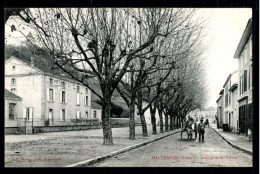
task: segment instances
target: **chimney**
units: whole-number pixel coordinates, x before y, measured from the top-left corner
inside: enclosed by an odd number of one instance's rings
[[[31,66],[34,66],[34,57],[31,57]]]

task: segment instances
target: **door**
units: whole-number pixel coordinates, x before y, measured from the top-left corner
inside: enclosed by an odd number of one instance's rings
[[[49,109],[49,116],[48,114],[49,125],[52,125],[53,123],[53,109]]]

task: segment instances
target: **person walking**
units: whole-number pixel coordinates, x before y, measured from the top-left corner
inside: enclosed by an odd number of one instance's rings
[[[199,143],[200,141],[204,142],[204,138],[205,128],[205,124],[203,122],[203,117],[201,117],[200,122],[198,126],[199,138]]]

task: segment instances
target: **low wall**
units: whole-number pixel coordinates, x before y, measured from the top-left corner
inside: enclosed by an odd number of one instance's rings
[[[5,133],[6,135],[15,134],[25,134],[26,132],[26,131],[25,127],[5,127]]]
[[[36,133],[55,132],[72,131],[81,130],[100,129],[102,128],[102,126],[99,122],[98,120],[91,120],[84,125],[65,125],[47,126],[34,126],[33,128],[33,132]],[[111,127],[113,128],[124,127],[128,127],[129,125],[129,118],[111,118]],[[15,134],[25,134],[26,132],[26,128],[24,127],[5,127],[5,133],[6,135]],[[140,119],[136,119],[135,122],[135,124],[136,126],[141,125]]]

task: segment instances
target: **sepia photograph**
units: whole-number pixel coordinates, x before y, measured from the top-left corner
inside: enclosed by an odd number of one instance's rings
[[[255,24],[252,8],[108,8],[87,8],[5,8],[4,29],[4,130],[4,164],[6,168],[73,167],[253,167],[253,118],[259,116],[253,113],[254,104],[253,89],[254,34],[253,29]]]

